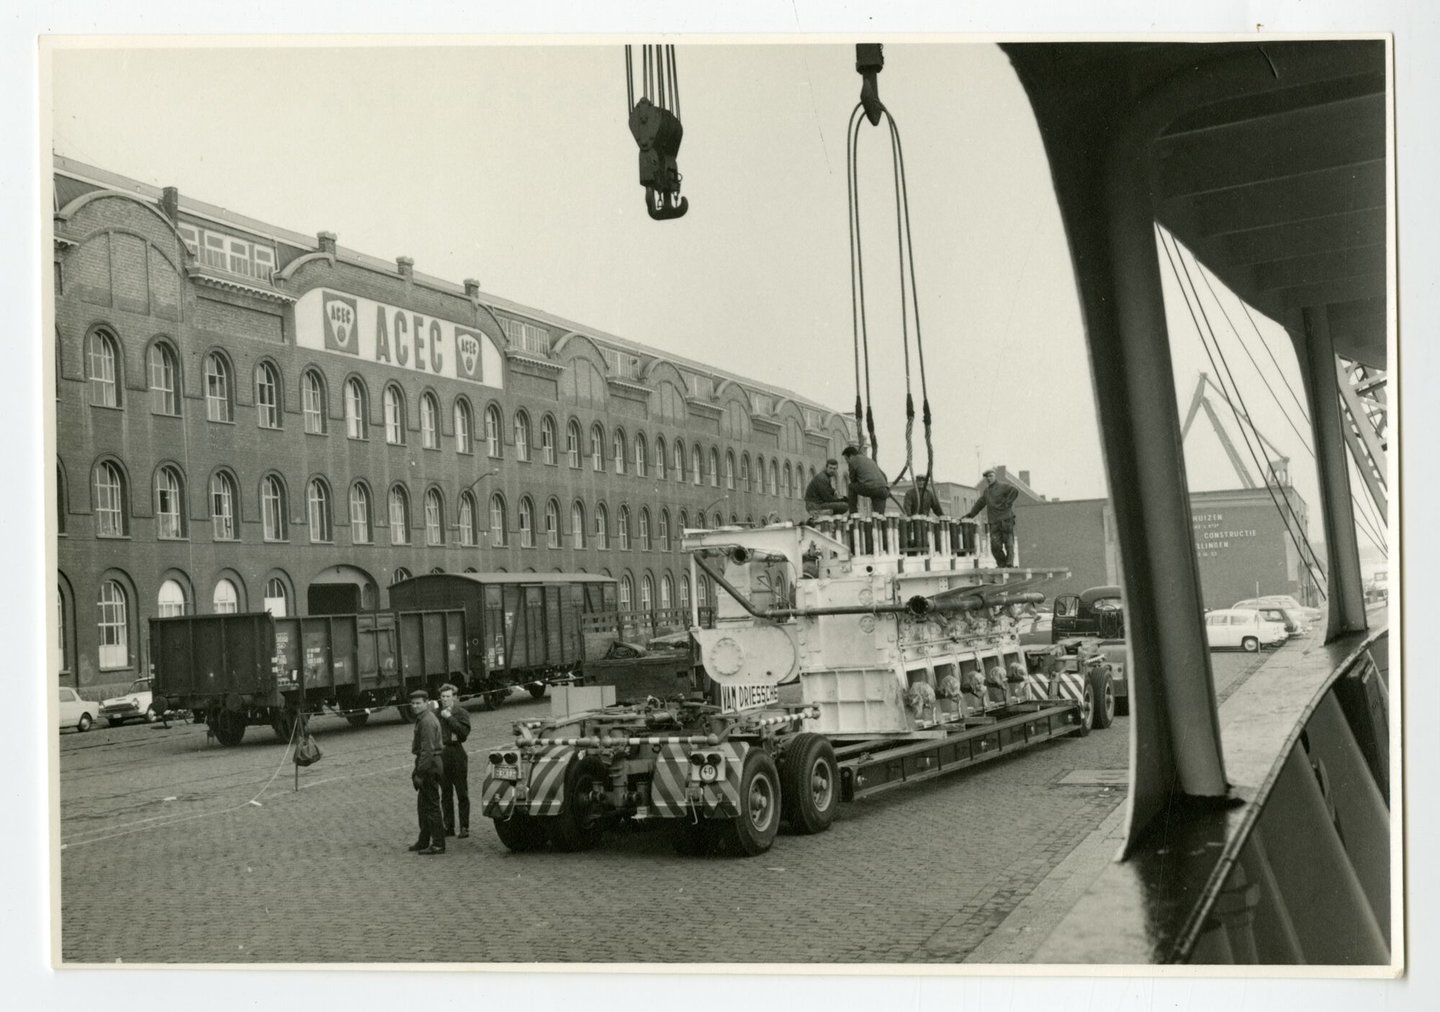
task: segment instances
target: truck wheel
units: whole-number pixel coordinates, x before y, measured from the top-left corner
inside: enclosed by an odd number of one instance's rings
[[[364,710],[356,712],[348,713],[344,717],[351,727],[360,727],[365,725],[368,721],[370,714]]]
[[[546,835],[543,823],[526,813],[516,811],[508,818],[493,818],[496,834],[504,846],[511,851],[519,853],[533,851],[544,846]]]
[[[1093,723],[1096,699],[1095,685],[1090,677],[1086,677],[1083,682],[1077,728],[1075,733],[1076,737],[1083,737],[1089,735]]]
[[[530,695],[535,699],[540,699],[545,697],[547,686],[544,682],[531,683],[526,688]]]
[[[687,815],[677,820],[672,835],[672,846],[677,855],[685,857],[694,857],[710,855],[716,848],[717,840],[716,830],[720,823]]]
[[[245,716],[240,713],[225,710],[221,710],[216,716],[215,722],[212,726],[214,735],[221,745],[228,747],[238,745],[243,738],[247,726]]]
[[[563,806],[560,814],[553,819],[552,836],[557,848],[563,851],[576,852],[590,849],[598,843],[603,832],[604,804],[592,796],[593,791],[603,791],[610,785],[607,767],[598,758],[586,757],[572,763],[565,775]]]
[[[794,831],[806,834],[819,833],[828,828],[834,820],[838,805],[839,774],[833,746],[820,735],[807,732],[796,735],[786,747],[781,760],[782,816]]]
[[[739,793],[740,815],[727,823],[728,839],[743,856],[755,856],[768,850],[774,841],[781,820],[780,801],[782,795],[775,763],[767,753],[756,747],[747,752],[742,768]]]
[[[1242,641],[1241,646],[1244,651],[1253,653],[1259,651],[1259,640],[1255,637],[1245,637]]]
[[[1112,674],[1108,666],[1092,666],[1088,673],[1088,680],[1093,683],[1091,692],[1094,702],[1091,723],[1092,729],[1107,729],[1113,724],[1116,708],[1116,699]]]

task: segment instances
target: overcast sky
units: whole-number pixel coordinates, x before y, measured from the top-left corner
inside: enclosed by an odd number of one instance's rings
[[[683,44],[677,50],[684,138],[678,161],[692,210],[677,222],[647,218],[628,129],[623,45],[319,46],[306,47],[71,49],[54,53],[53,148],[67,156],[303,233],[334,230],[342,245],[387,259],[412,255],[418,270],[456,282],[477,276],[485,291],[724,369],[781,385],[847,413],[855,400],[844,131],[859,89],[852,44]],[[1008,60],[994,44],[888,44],[879,89],[904,142],[920,318],[939,479],[973,483],[987,462],[1028,471],[1041,494],[1068,499],[1105,496],[1092,392],[1069,259],[1034,119]],[[893,188],[888,135],[866,125],[859,146],[873,406],[879,418],[880,462],[893,475],[902,464],[905,367],[901,338]],[[1302,495],[1315,502],[1312,461],[1231,335],[1221,333],[1250,408],[1265,434],[1288,454]],[[1207,424],[1186,441],[1192,489],[1234,488],[1240,484]],[[1173,300],[1172,340],[1182,413],[1201,369],[1210,370],[1184,304]],[[1280,328],[1261,319],[1261,331],[1293,388],[1299,390],[1293,355]],[[1276,392],[1289,401],[1275,367],[1246,322],[1241,329]],[[912,343],[911,382],[919,405],[921,376]],[[913,454],[923,472],[924,449],[917,421]]]

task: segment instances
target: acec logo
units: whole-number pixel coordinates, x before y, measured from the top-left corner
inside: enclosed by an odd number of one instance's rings
[[[462,367],[466,375],[474,376],[479,362],[480,352],[480,343],[473,335],[457,331],[456,339],[457,343],[457,349]]]

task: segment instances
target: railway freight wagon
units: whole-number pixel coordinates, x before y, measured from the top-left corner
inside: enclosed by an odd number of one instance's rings
[[[279,738],[289,740],[298,717],[333,709],[354,725],[364,724],[373,710],[395,703],[406,713],[403,701],[410,688],[434,687],[466,669],[465,616],[458,610],[430,610],[397,614],[390,612],[281,618],[262,613],[183,616],[151,619],[150,627],[156,706],[190,709],[223,746],[239,744],[248,726],[267,723]]]
[[[524,685],[536,699],[544,695],[547,683],[574,678],[590,653],[592,660],[608,648],[618,634],[617,583],[613,578],[587,574],[547,574],[466,573],[419,575],[389,587],[390,606],[400,615],[402,647],[408,646],[408,614],[424,610],[458,610],[464,617],[468,662],[463,671],[462,691],[481,694],[489,705],[499,704],[512,686]],[[413,650],[401,649],[407,659],[415,656]]]

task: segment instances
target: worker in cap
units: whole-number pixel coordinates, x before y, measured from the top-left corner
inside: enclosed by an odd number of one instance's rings
[[[847,488],[847,504],[850,512],[856,512],[859,498],[863,496],[870,499],[873,513],[884,514],[890,491],[888,479],[876,463],[856,446],[848,445],[842,453],[848,467]]]
[[[410,703],[415,719],[412,749],[415,759],[412,774],[412,784],[417,793],[417,814],[419,829],[417,841],[409,847],[410,851],[428,855],[445,853],[445,833],[441,807],[441,785],[443,780],[442,731],[439,719],[430,704],[428,691],[420,687],[410,693]]]
[[[1013,543],[1015,527],[1015,516],[1013,505],[1019,493],[1015,487],[997,477],[997,467],[989,466],[984,471],[985,484],[972,508],[964,515],[968,518],[974,518],[982,509],[986,510],[990,531],[992,554],[998,567],[1007,568],[1013,565]]]

